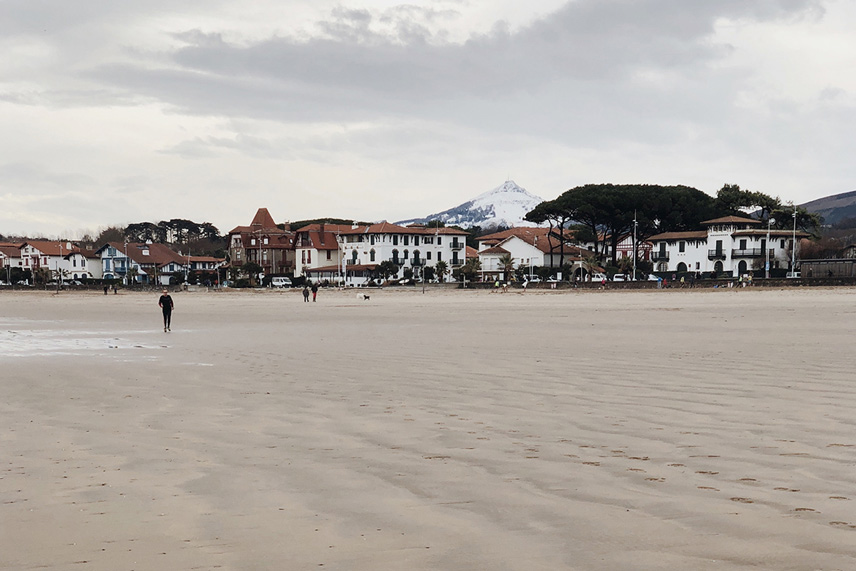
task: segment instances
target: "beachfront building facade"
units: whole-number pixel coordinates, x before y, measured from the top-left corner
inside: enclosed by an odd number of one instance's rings
[[[220,284],[220,269],[226,265],[226,259],[209,256],[187,256],[186,261],[188,265],[188,273],[191,284],[194,278],[199,282],[207,285]]]
[[[121,280],[125,283],[132,283],[166,285],[182,281],[189,269],[188,257],[175,252],[164,244],[131,242],[125,243],[115,243],[111,242],[99,248],[96,252],[101,261],[103,279],[114,279]]]
[[[79,280],[100,277],[100,271],[97,271],[98,275],[94,275],[90,268],[100,270],[100,264],[94,263],[87,256],[85,252],[80,250],[76,250],[66,254],[63,258],[64,263],[63,266],[64,271],[62,277],[65,279]]]
[[[263,275],[280,275],[291,272],[294,267],[294,234],[286,227],[281,228],[277,226],[272,217],[266,208],[259,208],[249,226],[239,226],[230,231],[228,236],[230,263],[231,267],[243,270],[248,264],[255,264],[259,266]]]
[[[319,279],[324,275],[344,275],[345,285],[364,285],[376,276],[377,267],[384,262],[390,262],[399,269],[390,279],[400,279],[410,274],[415,281],[424,278],[424,268],[429,267],[436,269],[438,262],[443,262],[449,271],[465,263],[466,232],[452,228],[431,228],[421,225],[401,226],[385,222],[366,226],[354,225],[338,234],[342,260],[338,269],[332,266],[317,268],[306,272],[312,280]]]
[[[703,222],[704,230],[695,231],[662,233],[648,238],[652,246],[651,259],[656,273],[676,273],[695,272],[738,277],[756,271],[764,271],[769,258],[770,270],[790,269],[794,234],[798,243],[801,238],[808,236],[805,232],[799,231],[771,229],[761,221],[743,217],[729,216]]]
[[[0,244],[0,268],[6,268],[5,276],[0,277],[10,277],[12,267],[29,273],[31,279],[36,274],[41,273],[44,279],[73,280],[100,278],[100,263],[95,263],[93,252],[82,249],[70,242],[63,241],[32,240],[20,244],[4,243]]]
[[[556,268],[557,272],[565,265],[570,266],[574,275],[585,278],[587,273],[585,260],[593,256],[593,252],[582,248],[572,240],[572,233],[564,232],[564,244],[558,231],[537,227],[518,227],[477,238],[479,248],[477,253],[480,263],[479,273],[483,281],[508,280],[512,277],[506,275],[503,260],[510,256],[515,268],[522,268],[531,274],[535,267],[543,267]]]
[[[310,224],[295,231],[294,241],[295,255],[294,276],[300,276],[305,275],[307,271],[320,268],[331,268],[335,270],[341,267],[342,253],[340,246],[341,232],[352,229],[352,225],[347,225],[320,223],[320,224]],[[330,275],[324,277],[330,281],[334,281],[329,279]]]
[[[21,255],[21,244],[2,242],[0,245],[0,268],[7,269],[13,267],[18,267],[22,264]]]
[[[616,258],[633,258],[634,242],[636,246],[637,261],[650,261],[652,246],[650,242],[634,240],[633,233],[628,233],[619,240],[616,247]]]
[[[78,260],[77,256],[69,259],[68,254],[80,251],[77,246],[68,241],[31,240],[23,243],[20,248],[20,267],[25,270],[30,270],[34,273],[39,272],[46,272],[46,276],[50,279],[68,279],[72,272],[71,259]]]

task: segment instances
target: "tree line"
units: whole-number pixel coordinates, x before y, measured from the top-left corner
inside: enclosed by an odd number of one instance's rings
[[[739,185],[725,184],[714,197],[688,186],[589,184],[570,189],[553,200],[543,202],[525,216],[525,220],[540,224],[547,224],[556,231],[570,229],[575,231],[577,239],[594,243],[596,254],[603,259],[607,251],[611,251],[612,265],[616,264],[617,246],[621,239],[636,230],[637,244],[659,233],[699,230],[703,221],[731,215],[756,218],[765,223],[773,218],[772,227],[778,229],[791,228],[796,219],[797,228],[812,234],[817,234],[821,223],[820,217],[799,207],[783,204],[780,198],[757,192],[741,189]],[[564,258],[564,240],[557,240],[560,258]]]

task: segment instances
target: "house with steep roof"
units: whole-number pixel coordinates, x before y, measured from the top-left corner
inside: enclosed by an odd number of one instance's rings
[[[769,259],[771,269],[790,269],[794,234],[797,239],[797,249],[800,238],[809,236],[806,232],[768,228],[761,220],[735,216],[729,216],[702,222],[704,230],[660,233],[648,239],[652,245],[651,258],[655,272],[683,272],[714,273],[718,275],[740,276],[755,270],[764,270]]]
[[[584,259],[594,253],[583,249],[572,241],[573,233],[565,231],[563,244],[558,231],[539,227],[519,227],[480,237],[477,241],[479,246],[478,257],[481,263],[480,275],[484,281],[507,280],[511,276],[504,276],[502,265],[500,261],[503,256],[511,256],[515,268],[526,268],[543,267],[560,268],[564,265],[572,265],[574,274],[585,276],[587,272]]]
[[[295,231],[294,245],[295,251],[295,263],[294,276],[305,275],[306,270],[328,267],[340,268],[342,257],[340,246],[340,236],[343,231],[352,230],[352,225],[320,223],[321,224],[310,224]]]
[[[262,268],[262,273],[266,275],[273,275],[289,273],[294,267],[294,233],[286,228],[281,228],[275,223],[267,208],[259,208],[249,226],[239,226],[228,232],[230,263],[231,267],[240,268],[250,263],[256,264]]]
[[[174,276],[184,277],[185,272],[189,270],[188,257],[173,251],[167,245],[158,243],[142,243],[136,242],[122,243],[110,242],[97,250],[96,254],[100,257],[102,266],[102,275],[104,279],[120,279],[127,284],[130,275],[135,283],[166,285],[175,282]]]
[[[22,244],[18,244],[5,242],[0,242],[0,268],[17,267],[21,266],[21,248]]]
[[[58,241],[44,240],[30,240],[21,244],[20,249],[20,268],[33,271],[46,270],[52,279],[57,279],[62,275],[66,280],[71,269],[70,262],[67,258],[68,254],[79,251],[78,247],[70,242],[62,240]]]
[[[71,279],[75,280],[97,278],[101,278],[101,267],[100,260],[94,259],[83,250],[77,249],[63,256],[63,268],[65,271],[63,275],[63,279]]]

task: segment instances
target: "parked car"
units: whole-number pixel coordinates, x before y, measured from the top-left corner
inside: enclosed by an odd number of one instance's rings
[[[621,282],[628,281],[627,276],[626,274],[614,274],[612,280],[612,281],[617,282]]]
[[[649,274],[647,278],[648,281],[658,281],[662,279],[658,276],[654,274]]]
[[[603,273],[597,272],[595,272],[591,274],[591,281],[594,282],[601,282],[607,279],[607,276]]]
[[[271,278],[271,287],[278,288],[288,288],[292,287],[292,280],[288,277],[275,276]]]
[[[795,271],[797,272],[788,272],[787,274],[787,278],[800,278],[801,276],[801,272],[799,271]]]
[[[535,275],[531,276],[526,276],[524,281],[528,281],[532,283],[540,283],[542,280],[540,276]]]

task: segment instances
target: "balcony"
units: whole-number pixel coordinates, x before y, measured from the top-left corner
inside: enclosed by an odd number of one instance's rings
[[[424,266],[425,264],[425,260],[420,258],[413,258],[409,261],[411,262],[411,266],[415,267]]]
[[[721,250],[708,250],[708,260],[726,260],[726,255],[725,251]]]
[[[765,255],[764,249],[760,248],[751,248],[749,249],[736,249],[732,250],[732,258],[756,258],[761,257]]]
[[[465,245],[464,243],[452,242],[450,246],[451,250],[458,251],[463,249]]]
[[[662,261],[669,262],[669,256],[668,252],[662,251],[660,252],[652,252],[651,257],[652,262],[658,262]]]

